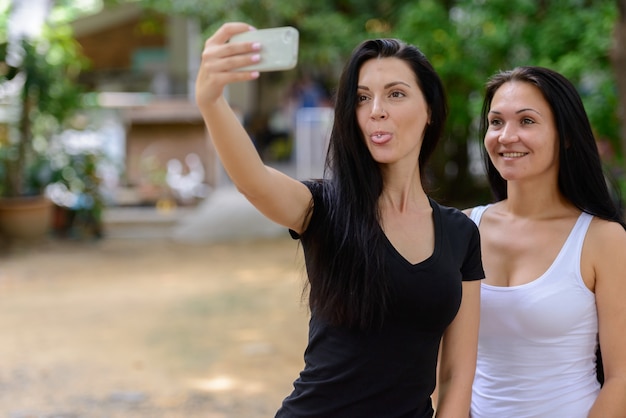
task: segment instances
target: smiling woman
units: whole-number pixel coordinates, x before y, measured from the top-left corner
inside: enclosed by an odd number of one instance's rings
[[[543,182],[547,178],[556,181],[558,168],[558,133],[554,124],[554,115],[549,105],[545,100],[541,91],[533,85],[528,83],[508,83],[499,89],[494,94],[488,116],[488,127],[484,141],[489,157],[502,177],[509,182],[521,177],[529,181],[533,178]],[[544,171],[552,171],[551,175],[544,176]]]
[[[481,121],[489,181],[497,202],[466,211],[480,228],[483,260],[486,275],[481,288],[480,326],[477,367],[473,388],[471,417],[475,418],[503,416],[591,418],[622,415],[626,409],[626,335],[626,313],[623,302],[626,297],[626,224],[614,204],[605,181],[595,139],[581,100],[574,86],[562,75],[542,67],[522,67],[495,75],[488,83]],[[599,346],[605,361],[604,378],[596,356]]]

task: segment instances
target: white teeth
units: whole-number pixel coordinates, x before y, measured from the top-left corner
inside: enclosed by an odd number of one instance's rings
[[[511,152],[509,153],[502,153],[502,156],[508,158],[514,158],[521,157],[525,155],[525,153],[517,152]]]

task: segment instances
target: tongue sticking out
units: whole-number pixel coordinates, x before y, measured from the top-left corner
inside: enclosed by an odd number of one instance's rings
[[[391,139],[391,135],[387,133],[383,133],[385,134],[377,134],[373,135],[370,137],[372,141],[376,144],[383,144],[387,142]]]

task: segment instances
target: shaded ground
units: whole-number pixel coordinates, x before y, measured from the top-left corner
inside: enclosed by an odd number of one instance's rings
[[[300,301],[303,276],[300,250],[296,242],[286,237],[227,244],[183,244],[164,239],[155,240],[107,239],[94,243],[50,242],[33,249],[15,249],[11,254],[0,256],[0,417],[23,418],[135,417],[170,418],[271,417],[287,394],[302,365],[302,353],[306,343],[307,311]]]

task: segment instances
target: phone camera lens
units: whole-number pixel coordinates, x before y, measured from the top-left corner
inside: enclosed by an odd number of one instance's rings
[[[283,35],[283,40],[285,43],[289,43],[293,36],[293,35],[292,31],[285,31]]]

